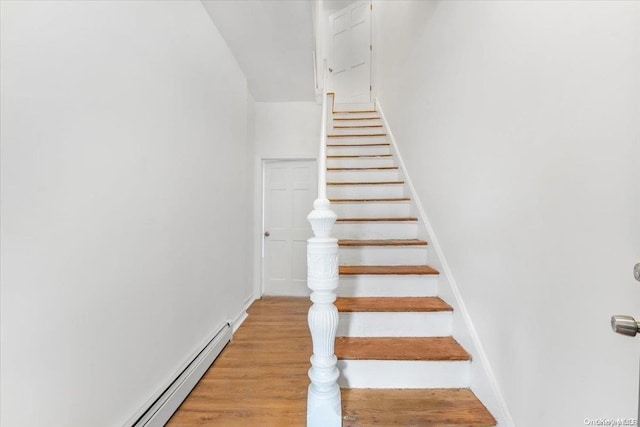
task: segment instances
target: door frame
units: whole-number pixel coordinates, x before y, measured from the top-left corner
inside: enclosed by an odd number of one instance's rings
[[[370,82],[371,86],[370,97],[370,102],[375,104],[377,100],[377,86],[374,79],[376,76],[377,72],[375,64],[376,64],[375,59],[377,59],[376,50],[377,44],[374,38],[375,34],[374,29],[375,26],[374,17],[373,0],[369,0],[370,6],[370,41],[371,45],[370,58],[371,63],[370,72]]]
[[[374,82],[374,36],[373,29],[374,25],[373,18],[373,0],[355,0],[353,3],[341,9],[335,10],[327,15],[325,23],[326,27],[325,34],[323,38],[326,44],[325,51],[325,56],[327,60],[327,68],[329,68],[333,55],[333,22],[332,17],[339,12],[351,7],[356,3],[365,2],[369,5],[369,33],[371,49],[369,53],[370,69],[370,82],[371,88],[369,92],[369,104],[375,101],[374,93],[376,89]],[[332,77],[326,69],[325,71],[328,75],[327,84],[329,91],[334,91]]]
[[[260,299],[264,293],[265,274],[264,267],[264,242],[265,220],[266,184],[266,164],[272,162],[281,161],[285,162],[300,161],[311,161],[314,165],[317,173],[318,163],[318,156],[257,156],[255,164],[255,173],[254,210],[254,242],[253,246],[254,254],[254,276],[253,281],[254,299]],[[313,206],[309,206],[309,212],[313,211]]]

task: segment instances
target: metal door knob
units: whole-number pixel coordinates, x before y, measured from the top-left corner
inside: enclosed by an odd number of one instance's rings
[[[624,335],[630,336],[634,336],[638,333],[640,325],[636,321],[633,317],[629,316],[621,315],[616,316],[611,316],[611,325],[614,332]]]
[[[265,237],[269,237],[270,236],[270,232],[269,231],[265,231],[264,234]]]
[[[634,267],[634,276],[637,281],[640,281],[640,263],[636,263]]]
[[[329,73],[330,72],[333,72],[333,69],[332,68],[328,68]]]

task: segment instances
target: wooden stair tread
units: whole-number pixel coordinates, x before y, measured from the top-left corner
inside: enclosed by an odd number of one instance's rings
[[[359,274],[364,275],[434,275],[440,274],[437,270],[427,265],[401,265],[385,266],[375,265],[371,266],[365,265],[341,265],[339,268],[339,274],[344,275],[355,275]]]
[[[392,155],[390,154],[370,154],[366,155],[327,155],[327,158],[369,158],[388,157],[392,157]]]
[[[339,128],[337,129],[352,128],[363,128],[374,127],[378,128],[379,127],[383,127],[382,123],[378,125],[345,125],[341,126],[339,125],[335,126],[335,124],[333,127],[334,129]]]
[[[349,137],[374,137],[385,136],[388,134],[384,133],[375,133],[373,134],[329,134],[326,136],[330,138]]]
[[[428,244],[426,241],[418,239],[397,239],[363,240],[347,239],[343,239],[338,242],[339,246],[347,246],[345,247],[354,246],[421,246],[425,246]]]
[[[359,217],[355,218],[339,218],[335,221],[340,222],[406,222],[417,221],[417,218],[413,217],[370,217],[368,218]]]
[[[336,337],[335,353],[339,360],[401,360],[424,361],[467,361],[471,359],[470,354],[460,346],[458,342],[451,337]]]
[[[381,170],[396,170],[399,168],[396,166],[387,166],[385,167],[354,167],[350,168],[344,167],[340,168],[336,167],[329,167],[328,166],[327,171],[348,171]]]
[[[326,185],[393,185],[404,184],[404,181],[368,181],[364,182],[359,181],[355,182],[327,182]]]
[[[391,144],[387,143],[369,143],[367,144],[327,144],[327,147],[333,148],[340,147],[351,147],[349,148],[356,147],[362,147],[383,146],[388,146]]]
[[[333,120],[378,120],[380,119],[379,115],[378,117],[351,117],[353,118],[345,117],[333,117]]]
[[[336,299],[335,304],[339,312],[434,312],[453,311],[452,307],[444,301],[438,297],[340,297]]]
[[[339,111],[337,110],[335,111],[331,111],[335,114],[344,113],[367,113],[378,112],[375,110],[343,110]]]
[[[406,198],[383,198],[361,199],[330,199],[330,203],[359,203],[380,202],[403,202],[410,201],[410,198]]]
[[[487,427],[496,425],[496,420],[470,389],[464,388],[452,389],[341,389],[342,405],[343,427],[386,426],[427,426],[450,427],[458,426],[477,427]]]

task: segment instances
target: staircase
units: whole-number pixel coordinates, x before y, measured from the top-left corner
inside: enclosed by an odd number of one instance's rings
[[[453,308],[438,296],[438,271],[426,264],[428,242],[418,238],[418,220],[401,173],[394,158],[387,134],[379,115],[371,106],[348,110],[344,106],[336,105],[327,139],[327,195],[338,218],[333,229],[333,236],[339,239],[340,283],[335,304],[339,311],[339,323],[335,348],[340,373],[339,384],[343,391],[343,426],[414,426],[437,425],[494,426],[497,422],[469,388],[472,362],[469,354],[452,336]]]

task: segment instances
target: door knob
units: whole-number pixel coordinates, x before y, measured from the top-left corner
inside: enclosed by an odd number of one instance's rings
[[[634,267],[634,276],[637,281],[640,281],[640,263],[636,263]]]
[[[265,231],[264,234],[265,237],[269,237],[270,236],[270,232],[269,231]]]
[[[638,333],[640,325],[636,321],[633,317],[629,316],[621,315],[616,316],[611,316],[611,325],[614,332],[624,335],[630,336],[634,336]]]
[[[329,73],[330,72],[333,72],[333,69],[332,68],[328,68]]]

